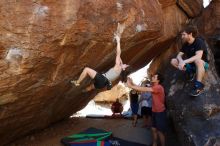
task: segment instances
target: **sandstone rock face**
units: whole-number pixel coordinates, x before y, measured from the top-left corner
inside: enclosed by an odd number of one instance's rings
[[[177,2],[181,9],[190,17],[194,17],[199,15],[200,14],[201,14],[203,7],[203,1],[199,0],[188,1],[184,0],[178,0]]]
[[[183,11],[172,1],[167,4],[161,1],[149,0],[136,0],[122,1],[110,0],[106,1],[100,0],[64,0],[60,1],[46,0],[45,1],[35,0],[30,1],[24,0],[15,1],[13,0],[0,0],[0,56],[0,124],[0,138],[2,145],[30,132],[37,129],[41,129],[52,123],[68,117],[87,103],[94,92],[88,93],[80,93],[85,84],[78,88],[72,87],[69,83],[70,79],[76,78],[85,66],[93,67],[98,71],[103,71],[114,65],[115,49],[115,42],[113,42],[113,35],[117,30],[118,22],[125,27],[122,37],[122,58],[124,62],[129,64],[134,65],[134,69],[141,67],[153,58],[168,48],[183,25],[185,25],[187,18]],[[197,6],[193,5],[196,11]]]
[[[200,27],[200,32],[203,32],[201,33],[207,36],[210,36],[219,35],[220,31],[220,8],[219,10],[220,4],[220,0],[212,0],[210,4],[204,11],[201,17],[198,18],[194,20],[198,25],[199,29]]]
[[[129,88],[126,88],[123,84],[119,84],[115,86],[110,90],[106,90],[108,91],[101,92],[94,97],[94,101],[97,102],[111,102],[111,103],[116,101],[117,97],[118,99],[127,100],[129,97],[128,92],[129,94]]]
[[[220,93],[219,86],[220,88],[219,80],[214,67],[214,63],[210,63],[210,68],[206,75],[204,80],[205,86],[205,92],[197,97],[193,97],[189,96],[189,93],[192,89],[193,83],[186,81],[184,74],[182,72],[175,70],[172,66],[167,67],[165,75],[165,89],[167,93],[167,103],[169,110],[169,114],[172,118],[174,122],[175,126],[177,130],[178,136],[182,144],[182,145],[199,146],[204,146],[210,138],[217,137],[220,135]]]
[[[220,75],[220,65],[219,67],[220,61],[220,0],[212,0],[210,4],[204,11],[204,12],[202,16],[194,20],[194,24],[195,22],[198,26],[203,35],[206,37],[211,47],[214,57],[216,70],[217,70],[218,75]]]

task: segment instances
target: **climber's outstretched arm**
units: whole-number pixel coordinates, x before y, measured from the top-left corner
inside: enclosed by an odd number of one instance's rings
[[[121,66],[123,63],[121,57],[121,50],[120,41],[120,37],[117,35],[115,35],[115,38],[117,42],[116,53],[116,55],[115,66],[120,67],[121,67]]]

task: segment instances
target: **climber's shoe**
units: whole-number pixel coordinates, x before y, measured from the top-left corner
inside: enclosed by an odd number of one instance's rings
[[[70,83],[75,85],[76,86],[80,86],[80,84],[76,81],[78,80],[71,80]]]

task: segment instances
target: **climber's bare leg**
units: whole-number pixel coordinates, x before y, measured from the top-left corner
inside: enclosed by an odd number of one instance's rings
[[[88,76],[92,79],[94,79],[95,76],[97,72],[94,70],[88,67],[85,67],[78,80],[72,80],[71,83],[76,84],[74,85],[79,86],[82,81],[82,80],[86,78],[86,76]]]

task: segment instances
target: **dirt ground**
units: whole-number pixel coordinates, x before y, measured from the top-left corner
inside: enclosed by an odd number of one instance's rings
[[[146,128],[143,128],[142,125],[143,125],[142,120],[139,120],[137,127],[133,127],[132,125],[132,121],[127,119],[101,119],[81,118],[70,118],[72,119],[55,124],[48,128],[34,134],[28,136],[22,139],[16,141],[10,144],[9,146],[63,146],[60,142],[61,138],[62,138],[71,134],[75,134],[80,132],[88,128],[92,127],[109,131],[113,132],[113,136],[121,138],[127,140],[144,144],[149,145],[151,144],[151,131]]]

